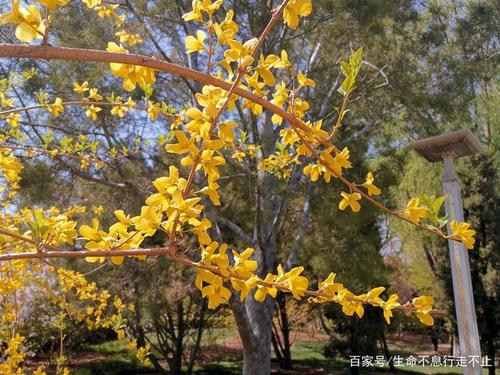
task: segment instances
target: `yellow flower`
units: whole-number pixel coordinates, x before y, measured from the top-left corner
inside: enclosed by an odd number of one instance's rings
[[[83,95],[85,92],[89,90],[88,84],[87,80],[80,85],[77,81],[73,83],[74,91],[78,93]]]
[[[12,113],[7,117],[6,122],[13,128],[17,127],[19,124],[19,122],[21,115],[17,113]]]
[[[219,110],[227,101],[226,92],[222,89],[214,86],[206,85],[202,87],[202,93],[197,93],[195,96],[199,104],[205,108],[203,112],[212,118],[216,115]],[[227,106],[227,110],[231,111],[234,106],[235,96],[232,96],[229,101]]]
[[[103,214],[104,210],[103,206],[101,205],[94,207],[92,210],[95,215],[100,216]]]
[[[300,119],[303,118],[304,114],[310,109],[310,106],[308,102],[300,98],[296,97],[294,100],[293,105],[291,108],[293,108],[293,114]]]
[[[251,55],[254,47],[257,42],[257,37],[249,40],[243,44],[241,42],[234,40],[228,40],[228,44],[230,48],[224,51],[225,60],[228,64],[234,61],[238,62],[239,67],[245,67],[253,63],[254,59]]]
[[[104,4],[105,5],[94,7],[97,12],[99,17],[103,18],[116,16],[116,10],[119,6],[119,4],[108,5]]]
[[[70,1],[68,0],[35,0],[39,3],[45,6],[51,10],[52,11],[53,11],[59,6],[65,6]]]
[[[224,277],[228,277],[230,273],[229,268],[229,259],[227,255],[228,244],[221,244],[219,248],[218,242],[214,241],[202,249],[202,256],[201,263],[207,265],[212,265],[217,266],[218,270]],[[218,247],[218,252],[216,253],[215,251]]]
[[[48,104],[47,106],[47,110],[55,117],[57,117],[64,111],[64,107],[62,103],[62,99],[58,97],[59,98],[56,98],[53,104]]]
[[[239,161],[241,163],[246,156],[247,155],[243,152],[241,151],[237,151],[232,154],[232,159],[235,159]]]
[[[117,232],[125,233],[132,224],[132,222],[129,216],[128,215],[126,216],[123,210],[115,210],[114,213],[115,216],[118,220],[118,222],[110,226],[109,231],[112,232]]]
[[[77,235],[77,231],[75,229],[77,223],[73,221],[69,221],[67,216],[63,215],[56,215],[58,216],[48,218],[47,221],[50,227],[47,231],[44,236],[48,239],[50,239],[49,244],[53,246],[56,246],[60,244],[65,243],[72,245],[74,240]]]
[[[312,163],[314,164],[310,164],[305,167],[304,166],[303,172],[305,175],[310,177],[311,181],[315,182],[316,181],[317,181],[322,172],[322,168],[320,165],[316,164]]]
[[[336,275],[335,273],[330,273],[328,277],[324,280],[318,283],[318,291],[328,295],[329,296],[319,296],[315,298],[311,298],[311,301],[317,303],[321,303],[334,300],[337,293],[344,289],[343,284],[334,282]]]
[[[3,107],[13,107],[14,105],[14,99],[12,98],[7,98],[4,93],[0,92],[0,108]]]
[[[102,0],[82,0],[86,5],[87,7],[91,9],[102,4]]]
[[[132,224],[132,220],[131,220],[129,215],[125,216],[125,212],[122,211],[124,210],[115,210],[117,211],[113,212],[115,216],[118,220],[118,222],[114,224],[109,227],[109,232],[124,233],[126,233],[128,229]]]
[[[193,107],[186,111],[186,115],[191,121],[186,125],[186,129],[191,133],[191,135],[197,139],[201,139],[210,140],[211,118],[206,113],[202,112],[197,108]]]
[[[267,295],[269,295],[273,298],[275,298],[277,294],[277,290],[275,287],[256,284],[257,288],[257,290],[255,293],[254,297],[257,301],[262,302],[264,301]],[[272,284],[276,278],[276,275],[275,275],[268,273],[265,279],[261,281],[267,283]]]
[[[196,287],[202,292],[202,296],[208,298],[208,306],[210,309],[214,309],[222,303],[226,303],[231,296],[230,290],[224,287],[222,278],[206,270],[199,270],[195,283]]]
[[[0,25],[11,23],[17,24],[15,35],[20,41],[26,42],[30,42],[34,40],[43,38],[45,30],[44,22],[42,20],[39,9],[36,5],[30,5],[25,8],[19,6],[20,0],[11,0],[12,8],[11,12],[0,14]]]
[[[348,316],[353,316],[355,312],[359,318],[362,318],[364,314],[364,308],[363,303],[350,299],[356,297],[353,293],[345,289],[344,289],[339,292],[339,302],[342,306],[342,312]]]
[[[105,237],[107,233],[101,230],[99,230],[99,224],[100,226],[99,220],[94,218],[92,221],[92,227],[90,227],[86,225],[82,225],[79,230],[81,235],[86,239],[88,240],[92,240],[96,241],[100,240]]]
[[[120,340],[124,339],[126,334],[124,329],[120,329],[116,331],[118,340]]]
[[[345,210],[348,205],[351,208],[353,212],[359,212],[361,207],[358,201],[362,199],[360,194],[356,192],[354,193],[350,193],[342,192],[341,195],[343,198],[339,204],[339,209],[341,210]]]
[[[149,117],[152,121],[155,121],[161,113],[161,103],[156,103],[149,101],[148,102],[148,108],[147,112]]]
[[[423,207],[419,207],[419,198],[412,198],[408,204],[404,212],[407,217],[412,221],[417,224],[420,222],[421,218],[425,216],[427,212],[427,209]]]
[[[12,155],[5,156],[0,152],[0,171],[5,177],[9,181],[13,183],[20,181],[20,174],[22,167],[21,163]]]
[[[111,114],[117,116],[121,118],[123,118],[126,112],[127,110],[128,112],[128,108],[122,105],[115,105],[117,106],[113,106],[111,110]]]
[[[213,24],[214,30],[218,38],[218,45],[227,44],[227,40],[233,40],[239,29],[237,23],[233,21],[234,11],[230,9],[226,14],[224,21],[220,24],[216,23]]]
[[[208,150],[203,150],[201,156],[200,161],[200,165],[203,169],[208,180],[209,184],[213,184],[220,178],[220,174],[217,168],[221,165],[225,165],[225,161],[224,156],[216,155],[214,149],[206,149]]]
[[[100,101],[104,98],[99,94],[98,93],[98,89],[94,88],[91,88],[89,92],[89,94],[88,98],[96,101]]]
[[[298,27],[300,17],[306,17],[311,13],[312,9],[312,5],[311,0],[290,0],[286,6],[283,15],[284,21],[290,28],[295,29]]]
[[[220,123],[218,131],[218,137],[228,143],[232,143],[233,142],[235,138],[235,134],[233,130],[233,129],[238,127],[237,123],[233,121],[229,120]]]
[[[190,224],[195,226],[192,228],[192,232],[197,236],[198,240],[198,242],[202,245],[207,245],[211,243],[212,242],[210,237],[207,231],[212,227],[212,225],[209,219],[205,218],[204,217],[201,221],[197,221],[193,224],[194,223],[190,223]]]
[[[370,196],[375,195],[380,195],[381,193],[381,191],[377,186],[373,185],[374,178],[372,174],[372,172],[368,172],[365,183],[362,184],[362,186],[366,187]]]
[[[289,289],[295,299],[299,299],[305,295],[305,290],[307,289],[309,282],[307,278],[299,275],[305,270],[303,266],[293,268],[289,272],[285,273],[284,272],[281,264],[277,267],[278,273],[276,280],[274,281],[275,285],[280,284],[284,286]]]
[[[340,153],[337,153],[333,158],[331,155],[333,148],[332,146],[321,153],[321,160],[326,163],[329,168],[324,167],[324,178],[327,183],[330,181],[332,174],[337,177],[342,176],[342,169],[352,168],[352,165],[350,161],[349,162],[350,152],[346,146]],[[323,130],[320,130],[320,124],[316,130],[318,137],[322,137],[323,133]]]
[[[366,294],[359,296],[360,298],[365,299],[365,301],[374,305],[380,305],[384,301],[378,296],[385,291],[385,287],[377,287],[372,289]]]
[[[150,348],[150,344],[148,343],[143,347],[138,348],[136,353],[136,357],[139,361],[139,362],[145,366],[147,366],[151,365],[151,363],[148,357],[150,353],[149,352]]]
[[[87,170],[89,168],[90,164],[90,158],[87,154],[87,156],[82,157],[80,161],[80,168],[83,170]]]
[[[201,2],[203,10],[209,14],[210,15],[214,13],[216,11],[222,6],[223,2],[223,0],[217,0],[214,2],[211,1],[213,0],[202,0]]]
[[[208,185],[200,190],[199,191],[199,192],[209,197],[213,204],[217,206],[221,206],[219,191],[218,193],[219,186],[217,183],[213,182]]]
[[[21,362],[23,362],[26,356],[22,350],[22,346],[25,338],[17,333],[14,336],[9,338],[7,342],[4,341],[5,345],[3,349],[3,355],[6,355],[6,361],[2,361],[0,364],[0,371],[5,374],[21,374],[23,373],[20,368],[14,372],[13,369],[17,369]]]
[[[93,121],[97,121],[98,113],[103,109],[99,107],[95,107],[94,105],[91,105],[85,113],[87,117],[93,120]]]
[[[380,304],[380,305],[383,309],[383,311],[384,317],[387,323],[390,324],[390,320],[393,316],[392,309],[396,308],[401,305],[398,301],[398,295],[392,293],[388,300]]]
[[[177,139],[178,143],[174,144],[167,144],[165,147],[166,152],[170,153],[181,154],[187,153],[191,152],[196,153],[198,150],[194,143],[194,140],[187,138],[186,134],[183,131],[177,130],[173,132],[176,139]]]
[[[282,81],[277,85],[275,87],[275,91],[273,94],[273,98],[270,103],[272,103],[280,107],[281,107],[287,102],[289,95],[289,91],[286,87],[286,82]],[[276,125],[281,125],[282,121],[281,115],[274,114],[272,117],[272,123]],[[290,134],[293,134],[294,139],[298,140],[298,137],[293,130],[285,129],[281,131],[289,131]],[[290,144],[293,145],[293,143]]]
[[[139,44],[143,41],[142,40],[141,36],[138,34],[131,34],[126,31],[126,30],[122,30],[115,33],[115,36],[119,37],[119,38],[120,43],[126,43],[132,46],[135,45]]]
[[[202,200],[199,197],[184,199],[183,194],[179,191],[175,191],[172,195],[171,205],[167,214],[169,218],[173,216],[173,214],[177,209],[179,216],[179,221],[184,222],[196,218],[201,212],[203,206],[197,204]]]
[[[413,299],[412,302],[413,305],[416,309],[416,314],[420,321],[425,325],[432,326],[434,322],[433,317],[428,313],[432,310],[432,306],[434,303],[434,299],[430,296],[421,296]]]
[[[179,178],[179,173],[178,169],[174,166],[169,166],[169,177],[162,177],[158,178],[153,181],[153,186],[157,189],[158,193],[150,195],[146,200],[146,204],[151,206],[160,207],[162,211],[166,211],[171,204],[170,197],[176,192],[184,190],[187,181],[183,178]]]
[[[115,76],[123,78],[123,88],[128,91],[133,91],[138,83],[142,88],[155,83],[155,74],[153,69],[140,66],[118,63],[110,63],[110,67],[112,72]],[[115,53],[129,53],[122,45],[118,45],[113,42],[109,42],[106,50]]]
[[[275,76],[271,73],[270,69],[273,68],[276,63],[280,60],[278,56],[273,54],[269,55],[264,58],[263,54],[260,54],[259,62],[256,68],[256,71],[263,80],[266,85],[271,87],[274,86],[275,80]]]
[[[202,12],[202,4],[200,0],[193,0],[192,5],[193,10],[183,15],[182,17],[185,21],[189,21],[193,20],[201,22],[203,20],[201,10]]]
[[[282,50],[280,56],[280,61],[278,61],[275,65],[276,68],[282,68],[291,67],[291,64],[289,60],[288,59],[288,55],[286,51],[284,50]]]
[[[456,221],[451,221],[450,226],[454,236],[460,240],[467,249],[471,249],[474,247],[475,239],[474,237],[477,231],[470,229],[470,224],[465,222],[459,223]]]
[[[302,73],[298,73],[297,78],[299,82],[300,85],[303,86],[315,87],[316,85],[315,81],[307,77],[303,74]]]
[[[202,52],[204,49],[204,41],[207,37],[206,33],[199,29],[196,33],[196,37],[192,36],[187,36],[185,39],[185,44],[187,52],[187,53]]]
[[[162,219],[162,215],[161,211],[154,207],[148,206],[142,206],[140,215],[135,217],[130,220],[134,225],[137,231],[140,231],[144,233],[144,235],[149,237],[154,235],[159,227]]]
[[[243,301],[247,296],[250,291],[256,286],[256,282],[259,278],[257,276],[253,276],[246,280],[241,280],[233,278],[231,278],[231,282],[233,287],[235,290],[240,292],[240,301]]]
[[[258,266],[257,261],[248,259],[253,255],[254,249],[250,248],[246,248],[242,253],[238,253],[234,250],[232,251],[234,260],[234,264],[231,270],[237,274],[243,276],[247,278],[251,277]]]
[[[45,371],[44,371],[42,367],[38,367],[33,373],[33,375],[47,375]]]

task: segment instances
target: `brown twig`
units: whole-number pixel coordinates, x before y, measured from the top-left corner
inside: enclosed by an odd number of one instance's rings
[[[122,103],[103,102],[93,101],[68,101],[60,103],[64,106],[92,106],[90,105],[99,106],[113,106],[111,107],[126,106],[130,109],[142,110],[147,112],[148,108],[141,106],[135,106],[129,107],[126,102]],[[0,111],[0,116],[8,115],[14,113],[24,112],[37,109],[42,109],[47,106],[41,104],[39,105],[35,105],[19,108],[15,108],[7,110]],[[175,115],[167,114],[160,112],[159,115],[173,118]]]

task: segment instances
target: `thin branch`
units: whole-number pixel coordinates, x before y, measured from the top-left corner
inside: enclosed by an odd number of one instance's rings
[[[389,85],[389,81],[388,77],[384,71],[373,64],[365,60],[363,60],[363,64],[364,64],[370,67],[375,70],[383,77],[384,81],[384,83],[379,84],[374,88],[379,88],[384,86]]]
[[[241,238],[242,241],[249,245],[253,242],[251,236],[246,233],[239,225],[224,217],[216,215],[215,219],[216,221],[220,222],[220,223],[228,228]]]

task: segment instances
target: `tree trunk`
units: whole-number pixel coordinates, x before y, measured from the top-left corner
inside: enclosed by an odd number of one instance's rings
[[[280,184],[277,178],[258,169],[255,162],[251,167],[255,172],[256,178],[251,178],[251,186],[255,201],[255,213],[253,223],[253,233],[250,237],[252,241],[251,246],[255,249],[254,258],[258,263],[257,276],[264,278],[268,272],[276,273],[276,261],[277,245],[279,241],[279,229],[285,201],[281,200],[280,205]],[[254,291],[247,296],[244,302],[240,302],[238,294],[233,295],[230,302],[243,346],[243,375],[267,375],[271,373],[271,357],[272,323],[274,308],[274,300],[268,295],[262,304],[254,299]],[[277,128],[272,125],[270,112],[266,112],[264,123],[260,127],[255,118],[251,119],[250,127],[253,140],[258,144],[262,144],[262,150],[263,156],[268,156],[273,152],[278,134]]]
[[[192,350],[191,355],[186,373],[187,375],[191,375],[193,373],[193,369],[195,361],[198,357],[200,350],[201,345],[201,341],[205,325],[205,317],[207,305],[205,298],[200,302],[201,304],[196,325],[197,332],[196,333],[196,339]]]
[[[391,372],[394,373],[396,372],[395,368],[386,340],[384,330],[384,328],[382,328],[381,331],[381,341],[383,350],[385,357],[388,362],[389,366]]]
[[[249,350],[245,349],[244,350],[243,366],[242,375],[266,375],[271,373],[270,343],[263,343],[263,347],[253,348]]]
[[[255,300],[252,293],[242,304],[237,300],[232,302],[231,305],[243,346],[243,375],[266,375],[271,373],[271,350],[272,328],[272,319],[274,307],[274,302],[268,296],[262,304]]]
[[[281,365],[283,362],[283,358],[281,344],[278,342],[278,338],[279,339],[275,333],[274,329],[273,331],[272,340],[272,344],[275,355],[277,359],[280,364],[280,367],[282,367]]]
[[[177,375],[181,375],[182,371],[182,362],[184,351],[183,342],[185,334],[186,326],[184,318],[184,314],[183,301],[181,300],[176,302],[177,326],[177,336],[174,344],[173,361],[173,366],[171,369],[171,373]]]
[[[290,334],[290,326],[288,316],[287,306],[286,304],[287,300],[286,295],[282,294],[277,296],[276,303],[278,324],[273,326],[273,348],[281,368],[286,369],[292,369],[291,347]]]

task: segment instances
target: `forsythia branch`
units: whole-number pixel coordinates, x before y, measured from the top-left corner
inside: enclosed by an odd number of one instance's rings
[[[0,57],[43,59],[49,60],[54,59],[61,60],[119,63],[142,66],[192,79],[204,84],[218,87],[238,96],[258,104],[289,122],[294,127],[307,133],[310,129],[304,122],[298,119],[292,114],[257,95],[222,80],[216,78],[206,73],[200,72],[172,63],[137,54],[128,54],[86,49],[45,46],[39,46],[8,44],[0,44]],[[352,190],[358,193],[365,199],[388,214],[414,225],[445,239],[459,240],[454,237],[446,236],[442,231],[425,226],[415,222],[396,211],[390,209],[357,187],[343,176],[338,176],[339,180]],[[325,138],[318,140],[320,144],[326,147],[332,147],[337,154],[341,150]],[[312,153],[317,160],[321,162],[321,158],[316,150],[309,144]]]

